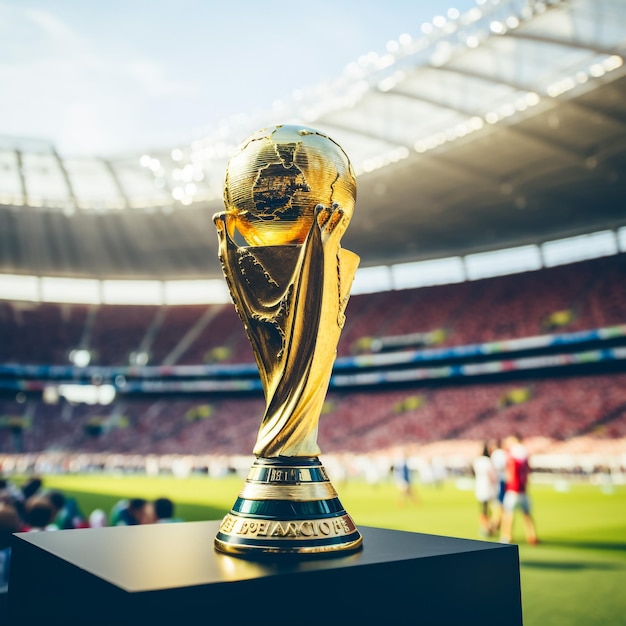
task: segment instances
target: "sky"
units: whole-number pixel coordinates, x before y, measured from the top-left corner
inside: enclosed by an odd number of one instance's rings
[[[294,91],[338,78],[349,63],[370,52],[384,53],[388,42],[405,33],[419,38],[422,24],[454,7],[464,14],[477,0],[318,0],[308,3],[285,0],[229,0],[108,0],[99,3],[80,0],[0,0],[0,137],[36,138],[51,142],[62,156],[115,156],[183,145],[232,115],[270,110],[275,100],[289,100]]]

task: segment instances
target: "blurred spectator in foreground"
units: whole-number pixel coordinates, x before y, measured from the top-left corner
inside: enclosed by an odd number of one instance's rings
[[[75,499],[66,497],[64,494],[58,491],[50,491],[45,495],[49,498],[56,510],[55,517],[53,523],[57,528],[63,530],[67,529],[86,528],[88,524]]]
[[[475,459],[473,463],[473,469],[475,477],[475,494],[479,507],[479,531],[480,535],[485,537],[493,535],[493,531],[491,517],[491,506],[493,502],[497,497],[498,480],[496,472],[490,457],[488,444],[484,443],[482,451],[482,454]]]
[[[538,541],[534,522],[531,513],[531,507],[527,492],[527,486],[530,469],[527,451],[518,436],[511,436],[505,440],[505,449],[507,453],[506,478],[506,489],[503,502],[503,510],[500,537],[501,543],[510,543],[512,539],[514,514],[518,508],[522,511],[526,540],[528,544],[535,545]]]
[[[133,498],[124,502],[116,514],[114,521],[112,518],[112,525],[118,526],[127,525],[137,525],[153,523],[154,519],[154,509],[152,504],[143,498]]]
[[[51,525],[56,514],[56,510],[54,506],[46,496],[32,496],[26,501],[25,506],[24,519],[25,525],[21,530],[25,532],[30,532],[57,529]]]
[[[28,479],[21,488],[24,502],[33,496],[38,493],[41,488],[43,483],[40,477],[35,477]]]
[[[174,512],[175,506],[171,499],[163,497],[155,500],[154,503],[155,523],[172,523],[181,522],[184,520],[174,517]]]
[[[117,526],[121,518],[123,512],[128,508],[129,500],[127,499],[123,499],[116,502],[112,508],[110,514],[110,526]]]
[[[59,491],[50,491],[45,495],[55,509],[52,523],[56,526],[57,529],[62,529],[64,523],[66,500],[64,494]]]
[[[21,491],[14,483],[3,477],[0,477],[0,502],[5,503],[9,503],[15,506],[15,501],[23,501],[23,496]]]
[[[14,507],[8,504],[0,504],[0,593],[7,591],[11,549],[11,537],[14,532],[18,532],[20,525],[19,515]]]
[[[107,526],[107,517],[105,511],[101,509],[96,509],[92,511],[89,517],[88,523],[90,528],[99,528]]]
[[[39,493],[43,483],[39,477],[34,477],[27,480],[21,487],[17,487],[12,490],[7,489],[4,493],[11,498],[12,503],[22,521],[24,520],[26,515],[25,506],[27,501]]]

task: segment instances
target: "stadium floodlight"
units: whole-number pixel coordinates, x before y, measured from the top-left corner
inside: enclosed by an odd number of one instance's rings
[[[213,303],[211,304],[227,303],[231,301],[227,287],[222,279],[212,279],[208,280],[173,280],[164,282],[164,303],[169,305],[198,304]]]
[[[462,282],[466,280],[466,278],[462,257],[449,257],[445,258],[425,261],[397,264],[391,267],[393,287],[395,289],[407,289],[428,286]]]
[[[149,360],[149,355],[147,352],[139,350],[141,351],[135,351],[130,353],[129,358],[129,365],[143,366],[147,365]]]
[[[545,267],[550,267],[617,254],[618,250],[616,233],[608,230],[546,242],[541,247]]]
[[[538,247],[534,245],[528,245],[513,248],[467,255],[465,261],[467,276],[469,280],[474,280],[540,269],[542,265],[540,252]]]
[[[617,239],[619,247],[620,252],[626,252],[626,227],[621,227],[617,232]]]
[[[4,274],[0,276],[0,298],[3,299],[17,301],[26,301],[35,302],[40,300],[39,283],[39,278],[35,276],[29,276]]]
[[[85,279],[50,277],[41,277],[40,281],[41,289],[41,299],[46,302],[73,303],[100,304],[100,282],[96,279]]]
[[[116,395],[115,387],[109,384],[97,385],[63,384],[58,386],[58,394],[73,403],[83,403],[91,405],[97,404],[102,405],[107,405],[112,403]]]
[[[85,349],[77,349],[71,351],[69,355],[69,359],[75,366],[80,367],[84,367],[88,366],[91,360],[91,354],[89,350]]]
[[[150,280],[104,280],[102,283],[102,302],[105,304],[135,304],[158,305],[163,304],[162,285],[162,281]]]
[[[362,268],[358,268],[351,291],[354,295],[392,290],[391,269],[387,266],[374,266],[376,267]]]

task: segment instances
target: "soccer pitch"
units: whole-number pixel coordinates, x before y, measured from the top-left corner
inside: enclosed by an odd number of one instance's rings
[[[617,626],[626,623],[626,486],[602,486],[560,483],[556,486],[534,484],[531,488],[535,519],[541,543],[537,546],[525,546],[521,519],[516,522],[514,540],[519,541],[524,622],[528,626]],[[417,486],[418,502],[401,502],[394,484],[390,480],[376,485],[350,481],[334,483],[343,504],[358,525],[379,527],[474,539],[478,539],[477,505],[467,483],[447,482],[440,486]],[[127,497],[170,497],[176,504],[176,515],[187,521],[220,519],[231,507],[243,483],[241,476],[216,479],[199,476],[187,478],[132,476],[88,476],[57,475],[44,477],[44,488],[62,490],[66,495],[76,497],[83,512],[87,515],[97,507],[109,512],[116,500]]]

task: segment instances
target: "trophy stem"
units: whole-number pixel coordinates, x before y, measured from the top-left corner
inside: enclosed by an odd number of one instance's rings
[[[219,551],[239,556],[252,558],[270,555],[331,555],[337,552],[355,551],[361,548],[362,538],[352,519],[342,506],[322,464],[317,457],[283,457],[269,458],[257,457],[251,468],[243,487],[233,507],[223,520],[215,539],[215,546]]]

